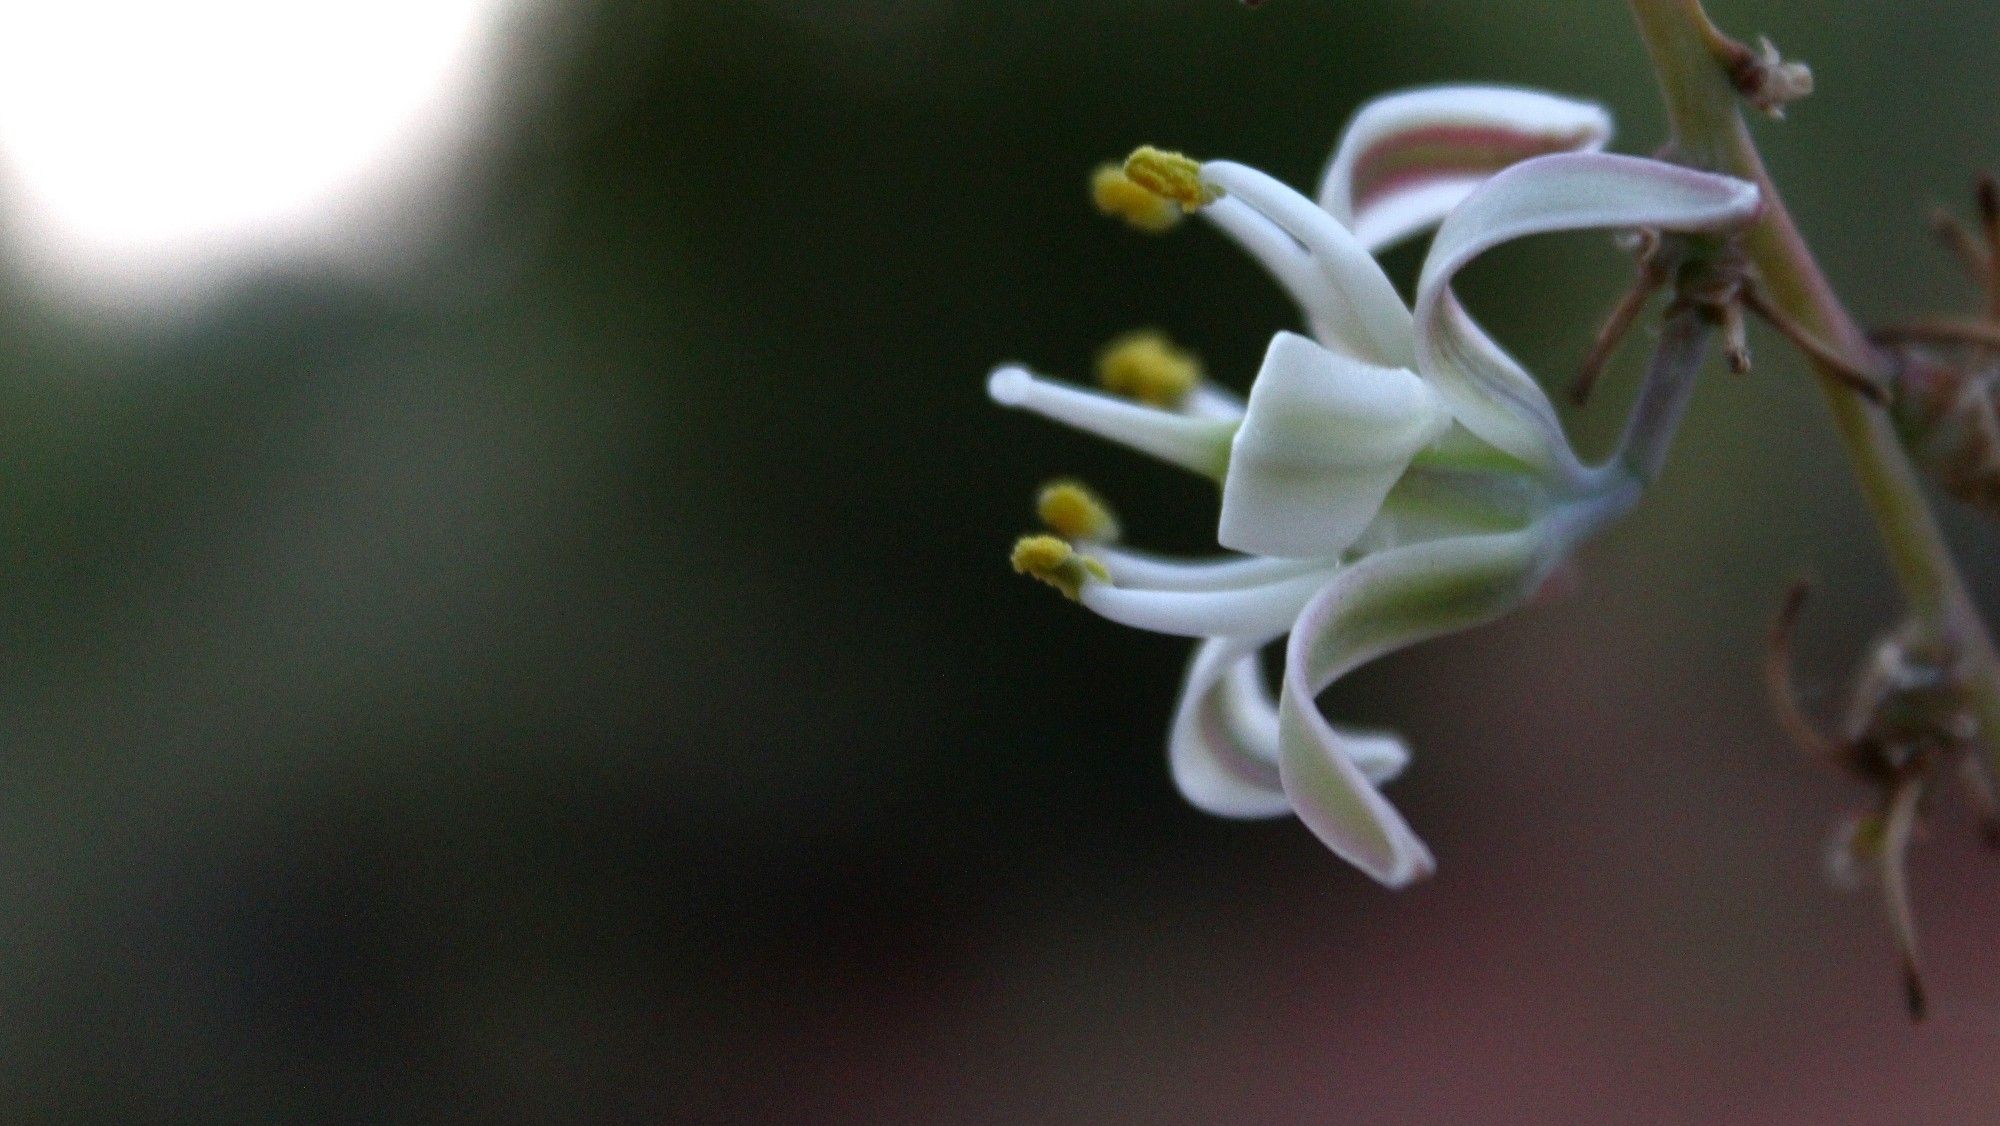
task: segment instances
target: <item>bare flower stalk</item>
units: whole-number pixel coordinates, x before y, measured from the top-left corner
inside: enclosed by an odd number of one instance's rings
[[[1745,125],[1740,108],[1740,77],[1731,73],[1744,49],[1715,28],[1698,0],[1628,0],[1665,98],[1672,135],[1668,155],[1677,162],[1750,180],[1760,187],[1765,205],[1760,219],[1743,236],[1742,244],[1771,305],[1826,346],[1830,356],[1808,355],[1914,621],[1937,638],[1960,647],[1967,660],[1971,694],[1989,770],[2000,775],[2000,659],[1924,497],[1916,474],[1886,414],[1854,391],[1835,361],[1849,370],[1872,371],[1879,365],[1871,345],[1837,297],[1794,224]]]

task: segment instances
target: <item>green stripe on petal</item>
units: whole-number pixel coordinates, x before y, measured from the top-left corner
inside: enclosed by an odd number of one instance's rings
[[[1280,778],[1298,816],[1332,851],[1386,886],[1401,887],[1429,875],[1435,864],[1428,849],[1356,764],[1353,738],[1330,726],[1316,707],[1316,696],[1337,679],[1366,662],[1416,642],[1490,621],[1523,603],[1542,580],[1555,554],[1552,539],[1535,531],[1434,541],[1371,555],[1338,574],[1303,610],[1289,641],[1280,707]]]

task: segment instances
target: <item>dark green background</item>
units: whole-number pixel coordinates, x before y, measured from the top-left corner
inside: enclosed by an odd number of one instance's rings
[[[1186,646],[1105,625],[1005,571],[1037,482],[1078,472],[1116,497],[1135,540],[1178,550],[1208,544],[1215,500],[1206,486],[985,402],[983,373],[1004,358],[1075,376],[1113,333],[1162,324],[1239,386],[1291,310],[1256,268],[1200,226],[1148,241],[1090,212],[1088,169],[1142,141],[1240,159],[1309,185],[1352,107],[1386,88],[1464,78],[1542,85],[1606,101],[1634,153],[1662,138],[1639,46],[1616,2],[1280,0],[1253,14],[1226,0],[693,0],[564,8],[564,51],[533,66],[451,226],[411,272],[375,284],[303,269],[247,279],[198,315],[145,324],[86,316],[15,279],[0,310],[0,889],[0,1116],[14,1121],[1983,1121],[2000,1095],[2000,867],[1948,807],[1915,857],[1937,1017],[1908,1028],[1874,900],[1825,887],[1820,843],[1865,796],[1801,762],[1762,713],[1756,646],[1782,584],[1803,569],[1824,580],[1801,659],[1826,687],[1894,611],[1886,575],[1811,386],[1772,338],[1749,379],[1712,374],[1652,502],[1588,553],[1582,583],[1555,606],[1370,667],[1327,698],[1334,713],[1403,727],[1419,758],[1393,795],[1441,855],[1435,882],[1390,896],[1330,858],[1294,822],[1236,825],[1199,816],[1173,795],[1160,748]],[[1760,136],[1806,230],[1861,315],[1876,320],[1963,304],[1968,290],[1926,239],[1921,216],[1999,161],[2000,11],[1985,3],[1717,1],[1717,18],[1814,63],[1821,91]],[[1466,301],[1535,369],[1564,380],[1630,268],[1602,236],[1509,247],[1465,279]],[[1945,506],[1983,601],[1998,610],[1995,531]],[[1602,448],[1641,358],[1635,343],[1575,433]]]

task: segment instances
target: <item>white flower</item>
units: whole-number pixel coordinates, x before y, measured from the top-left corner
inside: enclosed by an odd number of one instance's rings
[[[1298,303],[1311,335],[1276,334],[1244,404],[1204,381],[1175,405],[1148,405],[1042,379],[1011,365],[990,376],[995,401],[1042,414],[1216,479],[1223,489],[1217,542],[1244,555],[1197,562],[1160,559],[1058,526],[1067,538],[1031,537],[1017,548],[1015,563],[1108,619],[1200,639],[1169,734],[1170,765],[1179,790],[1197,807],[1227,817],[1265,817],[1294,811],[1333,851],[1391,887],[1431,872],[1431,854],[1375,787],[1399,773],[1409,753],[1395,736],[1337,730],[1318,713],[1314,697],[1351,668],[1406,644],[1492,619],[1521,604],[1578,541],[1630,506],[1641,481],[1619,458],[1593,468],[1578,461],[1542,388],[1464,313],[1450,287],[1456,273],[1488,248],[1529,234],[1599,227],[1714,232],[1745,222],[1758,208],[1755,186],[1644,159],[1602,154],[1610,122],[1598,107],[1527,90],[1466,86],[1416,90],[1366,105],[1348,125],[1315,202],[1247,166],[1139,150],[1114,181],[1099,172],[1099,203],[1158,231],[1160,214],[1134,202],[1136,189],[1207,217],[1261,262]],[[1412,309],[1372,257],[1375,250],[1436,225]],[[1261,648],[1289,632],[1282,688],[1274,701],[1257,664]]]

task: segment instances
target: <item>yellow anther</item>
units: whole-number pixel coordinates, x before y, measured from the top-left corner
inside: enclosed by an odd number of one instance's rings
[[[1163,334],[1148,329],[1125,334],[1111,342],[1099,356],[1097,368],[1098,381],[1107,391],[1159,407],[1170,408],[1177,407],[1200,382],[1204,374],[1199,359],[1192,353],[1176,346]]]
[[[1057,535],[1067,540],[1104,541],[1117,539],[1119,527],[1115,517],[1101,499],[1079,482],[1063,480],[1044,485],[1037,498],[1037,513],[1042,522]]]
[[[1091,180],[1092,196],[1098,210],[1105,215],[1119,218],[1135,229],[1152,234],[1164,233],[1179,224],[1185,212],[1172,201],[1151,191],[1132,180],[1121,167],[1108,164],[1096,169]]]
[[[1182,154],[1164,151],[1143,145],[1127,158],[1122,171],[1132,182],[1150,192],[1179,204],[1184,211],[1194,211],[1220,197],[1218,191],[1202,183],[1200,175],[1201,164]]]
[[[1012,554],[1012,566],[1017,573],[1029,575],[1059,590],[1069,599],[1077,601],[1085,581],[1108,581],[1108,573],[1097,560],[1081,555],[1066,541],[1050,535],[1031,535],[1018,540]]]

